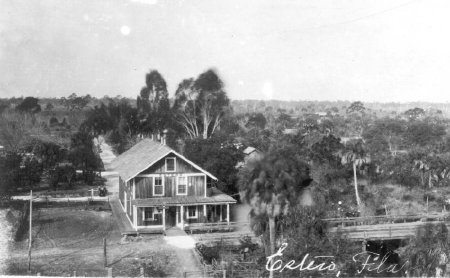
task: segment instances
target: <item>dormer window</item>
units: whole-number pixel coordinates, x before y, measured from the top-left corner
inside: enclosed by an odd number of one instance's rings
[[[165,167],[166,172],[175,172],[176,170],[176,158],[172,157],[168,158],[165,159],[166,164],[165,162],[166,167]]]

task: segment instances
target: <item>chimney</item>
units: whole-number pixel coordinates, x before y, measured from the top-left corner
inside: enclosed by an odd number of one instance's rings
[[[168,130],[166,129],[163,130],[163,135],[161,139],[161,143],[162,145],[166,145],[167,136]]]

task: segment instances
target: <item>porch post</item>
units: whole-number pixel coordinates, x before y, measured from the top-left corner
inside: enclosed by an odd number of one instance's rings
[[[133,224],[136,229],[137,229],[137,207],[135,204],[133,207]]]
[[[204,186],[205,190],[204,197],[207,197],[207,188],[208,190],[207,183],[207,178],[205,174],[204,176]]]
[[[165,206],[163,206],[162,221],[163,226],[163,230],[164,232],[166,228],[165,225],[166,227],[165,222],[165,210],[166,210]]]
[[[230,222],[230,205],[231,204],[227,203],[227,223],[229,226]]]
[[[184,207],[185,206],[181,205],[181,227],[183,231],[184,229]]]
[[[223,208],[221,204],[219,206],[219,212],[220,222],[224,221],[223,220],[223,213],[222,212]]]
[[[203,208],[203,215],[206,222],[208,222],[207,217],[206,203],[205,205],[204,203]]]

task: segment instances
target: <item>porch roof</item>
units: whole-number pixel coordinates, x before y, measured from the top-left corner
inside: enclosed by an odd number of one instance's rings
[[[186,196],[164,197],[154,198],[140,199],[132,200],[132,205],[140,206],[144,207],[149,206],[160,206],[167,205],[165,206],[176,205],[203,204],[226,203],[236,203],[235,199],[215,188],[212,188],[212,196],[207,197],[199,196]]]

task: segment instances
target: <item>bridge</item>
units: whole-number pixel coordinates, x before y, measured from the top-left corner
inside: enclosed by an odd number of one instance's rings
[[[334,233],[339,233],[351,240],[380,240],[401,239],[405,239],[413,237],[417,235],[418,231],[422,231],[427,224],[439,224],[444,223],[450,231],[450,213],[444,212],[446,213],[437,213],[421,215],[409,215],[387,216],[358,217],[348,218],[334,218],[322,219],[327,222],[329,227],[329,232]]]

